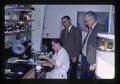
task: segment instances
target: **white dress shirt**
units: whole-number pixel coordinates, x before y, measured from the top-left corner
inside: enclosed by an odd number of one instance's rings
[[[72,25],[68,28],[69,31],[69,33],[72,27]]]
[[[55,67],[55,69],[51,70],[53,71],[47,72],[46,79],[67,79],[67,73],[69,69],[69,63],[70,65],[69,58],[69,57],[65,49],[62,47],[57,54],[55,51],[55,55],[54,53],[52,60],[53,58],[56,62],[57,67]]]

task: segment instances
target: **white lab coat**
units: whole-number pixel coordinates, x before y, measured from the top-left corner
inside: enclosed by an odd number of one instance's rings
[[[69,61],[69,57],[65,49],[63,47],[59,50],[58,55],[55,51],[55,54],[54,54],[52,59],[56,60],[56,64],[58,66],[54,68],[56,69],[51,70],[53,71],[47,72],[46,79],[67,79],[67,74],[69,67],[70,62]]]

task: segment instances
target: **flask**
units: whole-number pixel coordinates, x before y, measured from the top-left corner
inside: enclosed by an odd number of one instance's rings
[[[38,79],[39,74],[40,76],[41,66],[37,64],[37,66],[35,68],[35,79]]]

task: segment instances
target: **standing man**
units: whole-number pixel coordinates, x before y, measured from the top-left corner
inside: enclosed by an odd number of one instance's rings
[[[73,26],[71,22],[71,18],[69,16],[65,16],[61,18],[62,22],[62,25],[66,28],[62,30],[60,37],[63,47],[65,48],[69,56],[70,64],[70,68],[68,74],[68,78],[72,79],[76,79],[77,77],[77,67],[79,55],[81,52],[81,50],[82,46],[81,48],[82,40],[82,35],[80,30],[74,26]]]
[[[84,23],[87,28],[88,28],[88,32],[83,42],[82,54],[81,65],[81,78],[85,79],[85,78],[89,79],[90,78],[95,78],[95,74],[96,62],[96,49],[98,45],[97,33],[99,32],[103,32],[103,27],[99,22],[98,24],[97,18],[95,13],[91,11],[89,11],[85,13],[84,19]]]

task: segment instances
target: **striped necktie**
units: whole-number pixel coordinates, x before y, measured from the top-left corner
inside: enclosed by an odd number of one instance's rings
[[[83,45],[82,49],[84,46],[86,41],[89,34],[89,31],[88,31],[86,36],[85,39],[84,38],[82,45]]]
[[[82,43],[83,47],[81,48],[83,48],[87,39],[89,35],[90,33],[91,35],[92,29],[91,27],[88,31],[86,36],[84,40],[83,41],[83,45]]]

